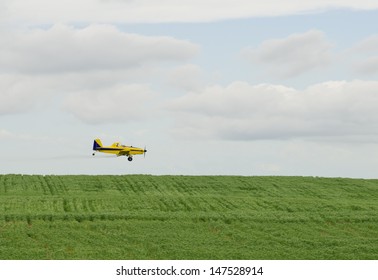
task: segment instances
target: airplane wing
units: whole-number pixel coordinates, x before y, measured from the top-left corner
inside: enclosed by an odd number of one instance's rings
[[[147,151],[144,149],[135,147],[129,146],[131,147],[125,147],[117,153],[117,156],[131,156],[139,154],[143,154]]]
[[[130,150],[128,149],[124,149],[118,152],[120,153],[116,154],[119,156],[129,156],[130,154]]]

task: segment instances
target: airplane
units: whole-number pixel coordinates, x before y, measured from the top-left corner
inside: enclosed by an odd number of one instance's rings
[[[114,154],[118,156],[127,156],[129,161],[133,161],[133,155],[141,154],[146,155],[144,154],[148,151],[144,148],[144,149],[131,146],[128,146],[122,145],[118,142],[113,143],[111,146],[103,146],[103,145],[100,139],[95,139],[93,145],[93,150],[96,151],[92,154],[94,157],[95,153],[96,152],[100,152]]]

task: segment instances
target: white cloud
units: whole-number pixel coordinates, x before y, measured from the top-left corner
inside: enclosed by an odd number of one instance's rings
[[[83,0],[79,1],[69,0],[64,1],[32,0],[28,1],[18,0],[3,0],[7,8],[7,18],[11,21],[20,21],[38,23],[65,22],[174,22],[187,22],[210,21],[257,16],[273,16],[295,14],[306,12],[336,8],[363,9],[377,9],[378,5],[375,1],[367,0],[361,0],[357,2],[353,0],[310,0],[306,1],[290,0],[283,1],[277,0],[260,1],[240,0],[184,0],[180,1],[170,0],[159,1],[149,0],[140,0],[136,1],[130,0]]]
[[[297,76],[312,69],[325,67],[331,60],[331,50],[332,46],[327,40],[323,32],[316,30],[311,30],[301,34],[293,34],[283,39],[274,39],[265,41],[257,48],[247,48],[242,51],[242,55],[253,63],[257,63],[266,68],[269,74],[281,77],[290,77]]]
[[[182,61],[190,58],[198,52],[199,47],[192,43],[170,37],[156,36],[146,36],[125,33],[110,25],[93,25],[80,29],[61,24],[57,24],[48,29],[36,29],[4,35],[3,42],[0,47],[0,70],[5,71],[33,73],[52,73],[61,72],[115,69],[126,69],[154,62],[169,61]]]
[[[263,84],[254,86],[244,82],[235,82],[226,87],[217,86],[207,87],[202,92],[188,94],[169,103],[166,107],[172,112],[176,122],[175,133],[183,137],[231,139],[238,140],[310,138],[348,140],[369,141],[378,137],[378,113],[376,106],[378,99],[376,92],[378,81],[357,81],[336,81],[317,84],[301,90],[280,86]]]
[[[123,85],[116,85],[113,87],[79,92],[71,94],[67,99],[65,103],[65,109],[79,119],[85,122],[93,124],[99,123],[118,122],[125,122],[142,120],[152,116],[149,107],[155,95],[149,87],[145,85],[135,84],[125,84]]]

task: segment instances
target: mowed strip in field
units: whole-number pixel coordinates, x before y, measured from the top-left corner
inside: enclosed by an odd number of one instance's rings
[[[0,175],[0,259],[298,259],[378,259],[378,180],[300,177],[250,177],[228,176],[160,176],[138,175],[112,176],[52,176]]]

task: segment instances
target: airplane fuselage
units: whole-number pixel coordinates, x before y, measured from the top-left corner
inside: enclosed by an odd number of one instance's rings
[[[118,156],[127,156],[129,161],[131,161],[133,155],[144,154],[148,151],[147,150],[142,148],[135,147],[122,145],[118,142],[113,143],[111,146],[103,146],[100,140],[101,139],[95,139],[93,145],[93,149],[95,152],[99,152],[111,154],[114,154]],[[95,153],[92,154],[95,155]]]

